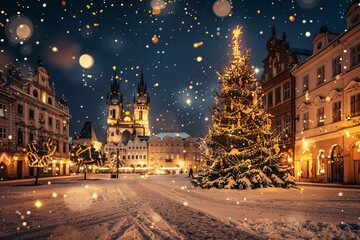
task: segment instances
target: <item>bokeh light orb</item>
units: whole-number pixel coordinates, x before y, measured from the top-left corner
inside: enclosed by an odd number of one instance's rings
[[[155,44],[157,44],[159,41],[159,39],[155,34],[152,38],[152,42]]]
[[[23,15],[18,15],[11,17],[9,21],[5,26],[5,33],[9,41],[14,44],[24,43],[30,39],[33,33],[33,25],[31,20],[27,17]]]
[[[311,35],[311,32],[307,31],[306,33],[305,31],[305,36],[308,37],[312,36]]]
[[[311,9],[317,6],[320,0],[297,0],[298,5],[302,8],[305,9]]]
[[[196,59],[197,62],[200,62],[204,59],[200,56],[198,56]]]
[[[166,8],[166,3],[162,0],[152,0],[150,3],[150,4],[153,9],[157,9],[156,8],[161,10]]]
[[[290,17],[289,15],[289,20],[290,22],[294,22],[295,20],[295,18],[292,14]]]
[[[85,69],[90,69],[94,64],[94,59],[91,55],[87,54],[84,54],[80,56],[79,60],[79,64]]]
[[[213,5],[213,10],[216,16],[217,15],[219,17],[224,17],[228,16],[231,11],[231,5],[229,1],[227,0],[217,0]]]
[[[31,35],[32,31],[30,27],[26,24],[20,24],[16,29],[16,33],[19,38],[25,40]]]

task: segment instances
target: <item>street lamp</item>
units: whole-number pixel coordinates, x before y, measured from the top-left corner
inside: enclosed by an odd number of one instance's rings
[[[119,172],[119,150],[117,146],[116,155],[116,178],[118,178]]]
[[[8,152],[10,152],[10,147],[12,139],[12,135],[8,135]]]

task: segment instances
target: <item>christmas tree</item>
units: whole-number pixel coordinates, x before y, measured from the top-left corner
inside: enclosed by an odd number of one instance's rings
[[[240,44],[241,28],[237,27],[233,32],[233,38],[232,59],[229,67],[225,67],[225,73],[217,72],[219,85],[221,86],[220,91],[215,92],[216,101],[214,106],[211,110],[213,126],[209,126],[209,131],[207,136],[204,140],[207,146],[207,150],[204,154],[205,160],[211,164],[207,169],[197,175],[192,181],[194,185],[204,188],[228,188],[251,189],[267,187],[282,187],[286,188],[295,187],[294,179],[290,174],[290,169],[286,166],[281,166],[280,161],[281,155],[277,137],[272,134],[271,127],[271,116],[263,105],[261,100],[263,93],[260,85],[255,77],[254,71],[250,64],[250,51],[247,50],[242,53],[240,50]]]

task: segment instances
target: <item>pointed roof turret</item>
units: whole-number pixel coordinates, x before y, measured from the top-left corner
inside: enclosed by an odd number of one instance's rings
[[[143,70],[141,70],[141,74],[140,81],[138,84],[137,89],[137,99],[134,95],[134,102],[141,103],[147,103],[147,84],[145,82],[144,77]]]
[[[110,96],[108,98],[109,101],[115,103],[124,101],[120,90],[120,86],[118,78],[116,74],[116,66],[113,67],[114,71],[114,75],[111,82],[110,87]]]
[[[272,36],[275,37],[276,37],[276,30],[274,25],[273,24],[272,31]]]

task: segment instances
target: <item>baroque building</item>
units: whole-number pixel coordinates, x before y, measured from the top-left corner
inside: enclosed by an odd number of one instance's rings
[[[295,127],[295,100],[294,102],[295,94],[295,78],[290,75],[290,71],[299,63],[311,55],[309,50],[290,48],[289,44],[286,40],[286,35],[284,31],[281,39],[276,36],[276,30],[273,25],[271,37],[268,40],[266,45],[267,55],[263,61],[264,65],[264,70],[260,80],[264,94],[262,97],[262,104],[267,107],[269,112],[273,115],[272,128],[278,137],[278,142],[281,147],[283,154],[282,164],[287,164],[292,167],[293,167]]]
[[[340,34],[330,32],[326,27],[322,27],[313,40],[313,55],[303,63],[297,66],[291,73],[296,79],[295,94],[295,102],[296,118],[300,120],[296,122],[295,153],[295,175],[298,181],[327,182],[354,183],[360,183],[360,53],[360,4],[358,0],[353,2],[346,12],[347,25],[345,31]]]
[[[137,86],[137,90],[133,97],[133,104],[128,104],[124,103],[123,96],[120,85],[120,81],[116,74],[116,68],[111,82],[110,89],[107,97],[108,117],[107,115],[106,141],[104,149],[107,158],[110,159],[116,155],[125,162],[125,168],[129,170],[145,169],[148,165],[148,142],[150,135],[149,121],[150,111],[150,98],[144,78],[143,71],[141,74],[140,80]]]
[[[50,75],[44,66],[41,57],[39,57],[35,69],[35,74],[30,70],[27,78],[24,76],[21,69],[9,64],[5,72],[0,71],[0,179],[18,179],[35,175],[34,167],[30,167],[27,159],[25,147],[33,140],[51,138],[56,146],[56,151],[52,158],[52,163],[46,168],[41,168],[41,175],[51,176],[52,175],[64,175],[69,173],[69,146],[68,142],[69,138],[69,127],[70,117],[67,101],[63,95],[57,99],[54,85],[50,81]]]
[[[165,171],[182,171],[186,171],[191,168],[196,169],[200,162],[201,158],[199,147],[199,143],[193,138],[187,134],[182,132],[163,132],[151,137],[149,141],[149,166],[154,169]]]

